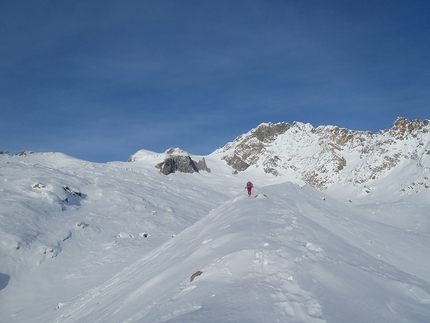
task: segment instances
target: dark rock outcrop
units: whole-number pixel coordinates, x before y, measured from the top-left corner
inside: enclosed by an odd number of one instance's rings
[[[201,171],[208,171],[208,168],[204,157],[203,156],[202,160],[201,160],[196,163],[195,164],[198,170]]]
[[[35,153],[32,151],[22,151],[17,153],[14,155],[19,156],[27,156]]]
[[[227,156],[223,157],[223,160],[225,160],[229,166],[233,167],[236,171],[243,171],[247,169],[250,165],[247,163],[240,157],[236,154],[231,155],[233,156]]]
[[[166,158],[163,162],[156,165],[155,167],[159,169],[162,174],[168,175],[177,171],[185,173],[191,173],[198,172],[201,170],[206,170],[208,169],[204,158],[197,162],[193,161],[190,156],[185,156],[177,155],[175,156],[170,156]]]
[[[262,124],[256,128],[252,130],[247,134],[240,136],[232,143],[227,144],[225,148],[227,150],[231,147],[235,146],[235,150],[233,154],[225,156],[221,159],[225,160],[228,165],[238,171],[244,171],[250,166],[254,164],[259,160],[260,156],[266,149],[266,144],[270,144],[281,135],[288,131],[292,127],[287,123],[283,122],[275,124],[270,123],[266,124]],[[278,173],[269,166],[268,165],[266,173]]]

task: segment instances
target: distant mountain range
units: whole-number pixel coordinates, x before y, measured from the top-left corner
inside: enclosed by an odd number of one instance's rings
[[[287,176],[296,181],[300,181],[319,189],[325,189],[336,183],[351,183],[356,186],[368,184],[394,173],[404,173],[407,183],[402,183],[398,188],[398,192],[405,192],[410,190],[419,191],[430,186],[429,172],[430,166],[430,120],[408,120],[404,118],[398,118],[393,124],[391,128],[374,133],[367,131],[358,131],[332,126],[322,126],[315,128],[311,125],[299,122],[295,122],[291,125],[287,123],[264,123],[212,153],[217,154],[229,165],[237,171],[244,171],[254,168],[262,168],[264,172],[276,176]]]
[[[300,184],[307,184],[320,190],[324,190],[336,184],[349,184],[356,187],[362,187],[364,192],[370,193],[374,184],[383,179],[385,184],[393,182],[392,189],[399,195],[416,193],[430,187],[430,120],[410,120],[399,117],[390,128],[374,133],[367,131],[358,131],[332,126],[320,126],[316,128],[307,123],[296,122],[292,124],[284,123],[263,123],[213,152],[210,156],[217,156],[232,168],[232,173],[253,171],[261,171],[275,177],[283,177],[282,181],[289,181]],[[129,161],[144,160],[153,160],[158,164],[165,158],[165,164],[171,156],[190,155],[183,150],[170,148],[163,154],[158,154],[144,150],[138,152],[129,158]]]

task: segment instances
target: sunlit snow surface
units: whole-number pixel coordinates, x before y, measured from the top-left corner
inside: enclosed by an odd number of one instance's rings
[[[381,178],[369,194],[364,195],[354,187],[338,186],[326,191],[320,191],[272,177],[254,168],[235,176],[216,154],[205,156],[210,172],[162,175],[153,165],[164,157],[147,152],[144,158],[131,163],[121,162],[98,164],[82,161],[57,153],[32,154],[25,156],[0,155],[0,322],[11,322],[255,322],[430,322],[430,196],[427,188],[418,194],[398,195],[391,188],[396,177]],[[252,197],[247,196],[244,185],[250,179],[255,187]]]

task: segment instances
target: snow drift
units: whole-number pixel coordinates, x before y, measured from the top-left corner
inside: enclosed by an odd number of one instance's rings
[[[165,176],[153,166],[164,160],[165,155],[140,150],[129,162],[99,164],[78,160],[59,153],[37,153],[18,156],[0,155],[0,256],[0,310],[3,322],[343,322],[428,322],[430,318],[430,249],[429,191],[424,185],[401,192],[401,187],[428,173],[427,156],[420,156],[418,167],[414,159],[406,160],[369,182],[339,181],[322,191],[307,185],[289,170],[281,176],[266,173],[258,163],[234,175],[219,150],[204,158],[211,171],[191,174],[175,173]],[[255,185],[252,198],[247,196],[244,185],[250,179]],[[290,150],[277,144],[278,153]]]

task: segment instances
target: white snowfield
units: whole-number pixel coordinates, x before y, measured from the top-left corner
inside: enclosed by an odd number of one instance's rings
[[[192,322],[196,323],[251,322],[361,323],[430,322],[430,188],[414,194],[396,194],[394,183],[407,175],[407,166],[402,166],[402,172],[389,172],[372,185],[372,191],[366,194],[351,184],[335,185],[324,191],[286,181],[287,177],[272,177],[255,166],[234,176],[217,153],[205,157],[210,172],[163,175],[153,166],[163,155],[141,151],[135,161],[98,164],[75,159],[59,153],[37,153],[20,156],[0,155],[0,322],[45,323]],[[248,197],[244,186],[250,179],[254,184],[253,196]]]

